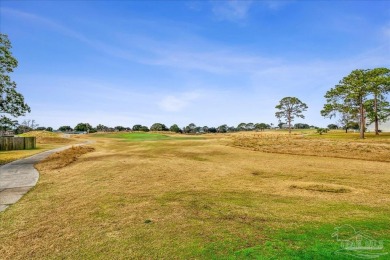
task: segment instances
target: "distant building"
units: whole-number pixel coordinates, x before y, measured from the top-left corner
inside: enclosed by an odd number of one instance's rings
[[[0,131],[0,138],[1,136],[8,137],[13,137],[14,136],[14,132],[12,131]]]
[[[381,130],[383,132],[390,132],[390,121],[386,121],[388,122],[380,123],[379,124],[379,130]],[[368,131],[372,132],[375,131],[375,124],[373,123],[367,127],[367,131]]]

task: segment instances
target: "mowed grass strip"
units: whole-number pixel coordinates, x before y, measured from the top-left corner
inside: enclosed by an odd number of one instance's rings
[[[76,160],[64,167],[56,169],[49,167],[54,161],[48,160],[37,166],[41,174],[38,185],[19,202],[0,214],[0,256],[6,259],[56,258],[75,259],[187,259],[328,259],[335,258],[334,252],[341,247],[332,236],[335,227],[347,223],[370,234],[373,238],[384,241],[385,250],[390,251],[390,229],[390,199],[388,163],[381,162],[282,154],[265,153],[225,146],[226,135],[216,135],[220,137],[200,140],[179,140],[147,142],[124,142],[120,139],[110,138],[95,139],[94,150],[79,156]]]
[[[151,133],[138,132],[135,132],[131,133],[109,133],[103,134],[101,133],[92,135],[93,137],[108,138],[112,138],[123,139],[127,141],[152,141],[173,140],[190,140],[203,139],[202,137],[198,137],[192,136],[167,134]]]

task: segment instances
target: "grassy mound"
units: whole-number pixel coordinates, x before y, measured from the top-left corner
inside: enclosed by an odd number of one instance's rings
[[[237,147],[258,151],[272,153],[303,155],[355,159],[390,162],[390,143],[386,142],[390,139],[390,135],[383,135],[378,138],[369,139],[369,138],[363,140],[355,139],[355,135],[348,134],[343,137],[340,133],[332,134],[325,136],[311,136],[292,134],[293,135],[274,133],[242,133],[233,135],[231,145]]]
[[[37,137],[41,138],[46,137],[61,137],[61,135],[62,134],[53,132],[45,131],[32,131],[22,134],[18,135],[24,137]]]
[[[59,169],[65,167],[70,164],[74,162],[82,155],[95,150],[93,147],[87,146],[74,146],[70,148],[60,152],[55,153],[50,156],[37,165],[38,170],[48,170]]]
[[[71,139],[61,137],[64,135],[61,133],[57,133],[45,131],[32,131],[20,135],[18,136],[27,137],[36,137],[36,140],[38,144],[65,144],[70,143],[73,141]]]

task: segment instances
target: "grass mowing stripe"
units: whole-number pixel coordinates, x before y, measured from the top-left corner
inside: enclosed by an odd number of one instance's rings
[[[126,139],[128,141],[150,141],[171,140],[199,140],[203,139],[202,137],[174,136],[152,133],[117,133],[113,134],[96,134],[92,136],[94,137],[109,138]]]

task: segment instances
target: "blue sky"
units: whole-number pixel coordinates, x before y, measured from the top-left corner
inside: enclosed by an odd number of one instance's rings
[[[296,96],[309,106],[305,119],[295,121],[322,126],[336,121],[325,119],[319,115],[325,101],[323,94],[354,69],[365,69],[390,65],[390,1],[135,1],[6,1],[0,1],[0,28],[2,33],[8,34],[13,46],[13,53],[20,63],[12,76],[33,111],[25,117],[36,120],[41,126],[58,127],[62,125],[74,126],[80,122],[88,122],[95,126],[100,123],[108,126],[141,124],[149,126],[157,121],[169,126],[175,123],[182,127],[189,124],[216,126],[226,124],[235,126],[242,122],[252,122],[279,123],[275,117],[275,106],[282,97]]]

